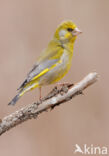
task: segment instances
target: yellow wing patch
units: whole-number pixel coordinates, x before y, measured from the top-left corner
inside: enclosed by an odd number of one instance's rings
[[[57,65],[57,63],[60,63],[63,61],[59,60],[58,62],[50,67],[51,68],[47,68],[45,69],[33,78],[32,80],[35,80],[43,75],[52,69]]]
[[[38,78],[48,72],[50,70],[47,68],[33,78],[32,80],[34,80]]]
[[[23,90],[20,94],[19,96],[21,96],[26,92],[35,88],[38,87],[38,82],[36,83],[34,83],[36,80],[37,79],[49,71],[55,67],[56,67],[57,64],[63,62],[60,60],[55,64],[53,65],[49,68],[44,69],[44,70],[37,75],[28,83],[26,85],[24,88],[28,87],[27,88],[28,89]],[[30,85],[32,87],[29,88]]]

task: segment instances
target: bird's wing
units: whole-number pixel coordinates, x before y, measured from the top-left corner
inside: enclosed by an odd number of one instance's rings
[[[63,52],[63,49],[59,46],[58,46],[56,42],[51,41],[48,46],[46,50],[44,50],[44,51],[39,58],[37,62],[33,67],[29,73],[27,74],[27,78],[25,80],[18,89],[18,90],[24,88],[27,83],[38,78],[48,72],[51,68],[55,66],[55,64],[59,61],[61,56]]]
[[[49,69],[50,68],[55,65],[58,61],[60,59],[53,59],[51,60],[46,60],[43,62],[41,62],[38,66],[37,64],[35,68],[35,65],[32,70],[29,72],[27,77],[28,81],[34,80],[34,79],[38,78],[47,72]]]
[[[38,78],[48,72],[51,67],[55,65],[58,61],[60,59],[54,59],[50,60],[47,60],[39,64],[34,65],[30,72],[27,74],[27,78],[25,80],[18,89],[18,90],[24,88],[27,83]]]

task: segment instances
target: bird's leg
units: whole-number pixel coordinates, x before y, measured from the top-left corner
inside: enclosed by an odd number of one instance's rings
[[[69,85],[75,85],[68,82],[64,82],[62,83],[61,83],[56,84],[60,86]]]
[[[39,87],[39,97],[40,101],[42,97],[41,91],[41,87]]]
[[[67,93],[69,88],[73,86],[74,86],[74,84],[66,82],[62,83],[58,83],[57,85],[61,87],[60,90],[60,92],[63,96],[63,93]]]
[[[58,83],[57,86],[61,86],[62,87],[66,86],[71,87],[75,85],[73,83],[65,82],[63,83]]]

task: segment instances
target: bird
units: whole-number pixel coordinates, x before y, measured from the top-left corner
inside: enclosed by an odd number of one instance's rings
[[[40,92],[40,100],[41,98],[41,87],[47,85],[53,84],[56,83],[64,77],[68,72],[70,68],[72,63],[72,59],[74,46],[75,41],[78,35],[82,33],[78,28],[75,23],[74,23],[70,20],[66,20],[68,21],[64,21],[57,27],[55,32],[51,40],[48,44],[45,50],[43,50],[36,62],[30,71],[27,75],[26,79],[24,81],[17,90],[18,90],[17,95],[7,104],[10,105],[15,105],[18,100],[27,92],[32,90],[35,88],[39,88]]]

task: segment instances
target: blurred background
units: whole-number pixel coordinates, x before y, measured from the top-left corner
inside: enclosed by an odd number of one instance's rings
[[[82,147],[84,144],[98,146],[109,146],[109,126],[108,122],[109,118],[109,85],[109,73],[108,69],[109,63],[109,38],[108,40],[109,32],[109,0],[45,0],[47,1],[41,0],[0,0],[0,74],[1,72],[0,81],[0,119],[24,106],[37,101],[39,96],[38,89],[36,89],[24,95],[13,108],[6,105],[15,96],[16,90],[22,82],[29,71],[37,59],[41,51],[45,48],[52,37],[58,24],[64,20],[70,19],[76,23],[79,29],[83,30],[83,34],[78,37],[75,44],[74,53],[71,70],[70,71],[61,82],[69,82],[76,83],[89,73],[89,72],[96,71],[100,74],[100,80],[95,84],[84,91],[84,96],[78,96],[66,103],[58,107],[51,112],[46,112],[40,115],[37,120],[29,120],[11,130],[0,137],[0,156],[31,156],[37,156],[35,155],[44,156],[64,156],[68,155],[70,156],[74,155],[74,147],[76,143]],[[53,86],[43,88],[43,97],[50,91]]]

